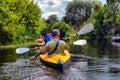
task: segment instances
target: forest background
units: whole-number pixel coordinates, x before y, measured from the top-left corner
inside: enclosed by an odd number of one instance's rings
[[[40,35],[44,35],[44,36],[53,29],[56,28],[60,30],[61,34],[61,39],[68,37],[71,35],[72,35],[81,29],[84,25],[88,23],[92,23],[95,27],[95,29],[91,32],[88,34],[77,36],[77,38],[83,37],[90,38],[105,38],[109,36],[113,36],[119,34],[120,34],[120,0],[106,0],[106,4],[102,5],[102,3],[98,1],[92,0],[76,0],[70,1],[65,9],[65,15],[62,19],[58,19],[57,15],[55,14],[50,15],[47,19],[46,19],[42,17],[41,18],[42,12],[40,8],[37,3],[33,0],[0,0],[0,46],[12,44],[18,44],[28,42],[28,41],[25,37],[27,36],[31,38],[37,39]]]

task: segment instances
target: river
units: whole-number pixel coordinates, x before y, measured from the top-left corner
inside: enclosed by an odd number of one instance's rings
[[[33,61],[29,61],[25,63],[26,60],[28,60],[27,58],[32,55],[38,52],[36,51],[31,51],[20,55],[16,54],[15,49],[12,48],[8,49],[0,49],[0,80],[120,80],[120,45],[119,45],[120,43],[111,43],[111,41],[106,39],[100,39],[98,40],[87,40],[87,44],[82,46],[72,45],[71,46],[71,51],[70,49],[71,55],[71,64],[69,68],[62,74],[57,73],[56,71],[49,68],[47,68],[40,63],[39,58]]]

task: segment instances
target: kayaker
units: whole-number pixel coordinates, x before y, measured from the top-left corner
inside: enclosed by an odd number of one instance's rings
[[[53,38],[52,33],[48,33],[45,37],[44,42],[45,40],[45,44],[50,41],[54,39]]]
[[[38,49],[39,49],[39,48],[44,46],[45,45],[44,36],[40,36],[39,38],[35,40],[35,42],[37,45],[37,47],[31,49],[35,50]]]
[[[44,37],[45,36],[40,36],[39,38],[35,40],[35,41],[38,46],[38,47],[45,44]]]
[[[52,34],[53,38],[54,39],[46,43],[47,44],[43,47],[45,48],[40,48],[40,53],[30,58],[30,60],[31,60],[40,55],[41,54],[49,53],[47,54],[50,56],[51,56],[55,54],[56,53],[60,53],[64,55],[64,50],[70,50],[70,46],[68,44],[67,45],[65,41],[61,40],[60,39],[60,31],[57,29],[53,29]],[[57,44],[57,48],[56,46]],[[55,48],[56,48],[56,49],[55,50]]]

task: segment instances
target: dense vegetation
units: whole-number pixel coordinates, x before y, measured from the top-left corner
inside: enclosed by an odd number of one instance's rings
[[[100,2],[94,2],[91,0],[74,0],[68,3],[68,4],[66,7],[66,13],[64,17],[60,20],[58,18],[56,14],[50,15],[45,21],[45,19],[41,17],[42,13],[40,8],[38,7],[37,3],[34,2],[34,0],[0,0],[0,45],[15,44],[26,42],[26,39],[24,38],[26,35],[32,37],[37,38],[40,34],[45,35],[52,30],[52,29],[57,28],[61,31],[61,38],[66,37],[67,37],[73,34],[77,31],[84,25],[90,22],[94,24],[95,28],[90,34],[87,34],[87,36],[92,37],[97,37],[95,38],[104,37],[108,35],[120,33],[120,0],[107,0],[107,4],[102,5]]]
[[[41,20],[41,11],[39,7],[34,2],[30,0],[0,0],[0,44],[5,44],[18,43],[25,42],[24,36],[27,35],[32,35],[34,33],[36,35],[41,33],[39,32],[43,30],[42,29],[46,27],[45,23]]]

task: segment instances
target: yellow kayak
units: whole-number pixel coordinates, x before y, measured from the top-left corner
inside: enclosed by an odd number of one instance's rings
[[[66,50],[65,49],[64,54],[58,53],[53,54],[55,55],[50,56],[49,57],[47,53],[43,55],[41,53],[40,58],[41,63],[45,65],[46,66],[50,67],[58,71],[62,72],[64,68],[65,69],[68,68],[70,64],[70,53]]]

